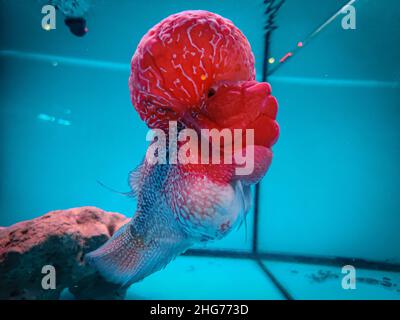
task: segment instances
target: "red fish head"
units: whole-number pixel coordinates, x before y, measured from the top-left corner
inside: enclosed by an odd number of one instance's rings
[[[166,128],[171,120],[179,120],[187,110],[200,107],[212,86],[222,81],[246,81],[255,79],[254,57],[249,43],[242,33],[231,21],[211,12],[199,10],[193,10],[171,15],[149,30],[140,42],[131,62],[131,72],[129,83],[132,103],[140,116],[150,128]]]

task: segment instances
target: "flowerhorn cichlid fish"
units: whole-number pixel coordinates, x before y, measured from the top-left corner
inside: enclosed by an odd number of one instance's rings
[[[204,129],[220,131],[226,129],[235,137],[241,136],[240,143],[233,146],[230,161],[212,162],[180,162],[154,163],[148,155],[155,145],[160,142],[160,136],[153,140],[143,161],[129,176],[130,194],[137,198],[137,210],[130,222],[124,226],[103,246],[86,256],[86,261],[97,269],[106,279],[124,286],[130,285],[163,268],[173,259],[196,243],[222,238],[241,223],[249,209],[251,200],[250,186],[260,181],[267,171],[272,159],[271,148],[279,136],[279,128],[276,122],[277,100],[272,96],[269,84],[255,81],[254,57],[247,39],[232,22],[218,15],[205,11],[185,11],[168,17],[152,28],[141,40],[131,62],[131,73],[129,81],[132,103],[142,119],[151,128],[170,135],[171,123],[177,122],[178,134],[190,128],[201,138],[191,142],[191,146],[198,146],[205,141],[209,154],[204,157],[210,161],[213,148],[212,139],[204,138]],[[238,151],[254,165],[248,173],[238,172],[246,165],[235,157]],[[165,153],[170,160],[172,152],[170,142],[174,139],[168,135]],[[232,145],[225,143],[216,150],[224,155]],[[194,149],[198,154],[197,161],[203,155],[204,149]],[[247,139],[247,131],[253,132],[253,139]],[[180,140],[177,147],[186,144]]]

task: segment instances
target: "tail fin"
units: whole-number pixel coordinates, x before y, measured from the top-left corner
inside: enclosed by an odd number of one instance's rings
[[[163,268],[178,255],[187,250],[191,244],[182,234],[180,237],[174,229],[170,233],[161,232],[169,238],[157,238],[156,236],[150,239],[145,239],[145,232],[138,233],[133,226],[134,218],[132,221],[126,224],[117,231],[111,239],[98,249],[86,255],[85,259],[87,263],[97,269],[104,278],[111,282],[127,286],[133,283],[141,280],[147,276]],[[164,228],[168,228],[167,224]]]

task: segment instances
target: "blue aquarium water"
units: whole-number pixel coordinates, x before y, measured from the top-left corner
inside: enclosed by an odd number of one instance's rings
[[[142,161],[148,145],[146,138],[149,129],[132,106],[128,86],[131,58],[141,38],[152,26],[171,14],[185,10],[201,9],[217,13],[231,20],[246,35],[254,54],[258,81],[269,81],[279,104],[278,118],[281,136],[275,146],[272,165],[260,184],[252,189],[252,206],[245,223],[221,240],[199,244],[165,268],[129,288],[126,299],[400,299],[400,293],[400,50],[400,8],[397,1],[362,0],[350,1],[356,16],[355,29],[344,29],[342,23],[348,13],[339,12],[349,1],[334,0],[272,1],[273,7],[261,0],[253,1],[187,1],[181,0],[117,1],[86,0],[78,15],[86,18],[69,27],[59,7],[55,30],[43,30],[41,8],[47,1],[0,0],[1,41],[0,46],[1,94],[0,98],[1,152],[0,226],[7,226],[40,216],[49,211],[85,206],[94,206],[131,217],[136,212],[136,200],[110,191],[98,184],[98,180],[117,190],[127,191],[127,174]],[[353,265],[356,271],[356,289],[343,289],[344,265]],[[67,291],[62,297],[71,298]]]

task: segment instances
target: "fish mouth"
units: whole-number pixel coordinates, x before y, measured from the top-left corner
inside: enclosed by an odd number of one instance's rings
[[[278,139],[280,130],[276,120],[278,109],[278,103],[276,98],[272,94],[272,89],[270,84],[266,82],[251,81],[251,82],[246,83],[243,89],[243,94],[248,104],[248,110],[246,110],[249,115],[250,120],[246,126],[255,130],[255,144],[265,146],[270,148],[275,144]]]

